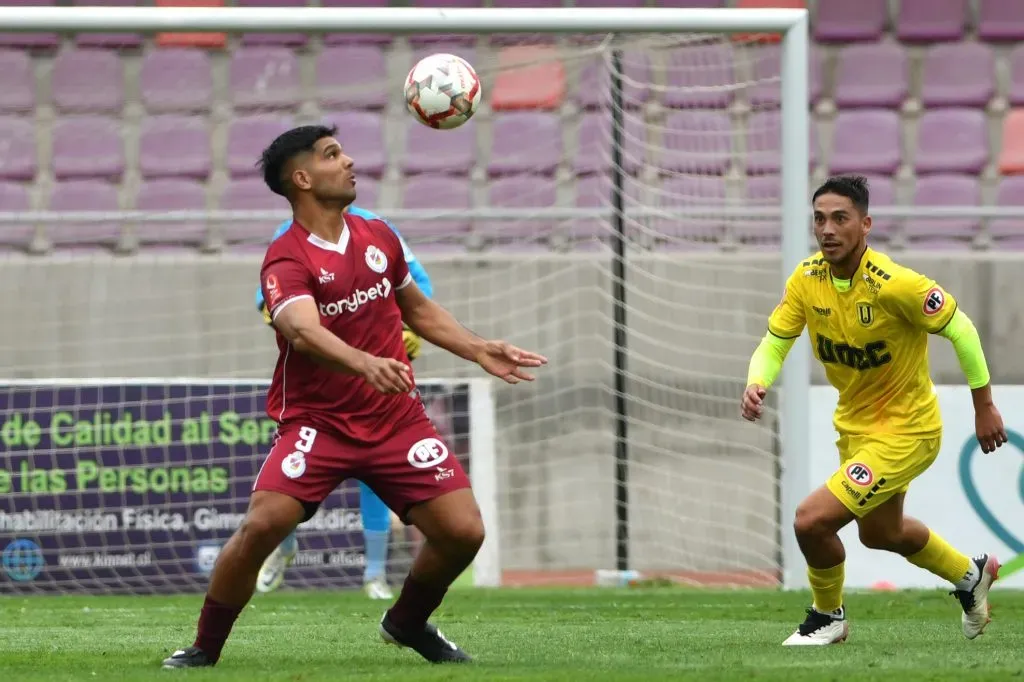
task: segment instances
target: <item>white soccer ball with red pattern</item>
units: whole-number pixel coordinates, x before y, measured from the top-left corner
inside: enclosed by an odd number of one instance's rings
[[[462,58],[448,54],[434,54],[420,60],[409,73],[405,85],[405,99],[408,109],[418,121],[427,126],[438,129],[451,129],[459,127],[471,118],[478,108],[482,93],[481,83],[473,67]]]

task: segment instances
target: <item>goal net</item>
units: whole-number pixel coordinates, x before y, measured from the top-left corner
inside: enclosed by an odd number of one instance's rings
[[[775,405],[757,426],[738,419],[747,363],[781,290],[784,248],[796,252],[781,226],[783,173],[794,164],[805,177],[810,165],[782,155],[783,50],[776,34],[702,33],[391,34],[383,23],[375,34],[200,32],[168,34],[17,34],[34,48],[21,51],[35,100],[6,117],[10,142],[41,150],[39,164],[3,180],[0,214],[3,254],[0,346],[0,593],[79,590],[109,592],[194,591],[204,587],[217,552],[243,517],[252,481],[274,434],[262,407],[277,348],[253,303],[262,252],[289,209],[263,186],[252,164],[274,135],[294,123],[333,121],[359,175],[357,205],[391,219],[429,272],[436,298],[472,330],[544,353],[550,361],[533,384],[510,386],[487,381],[477,368],[427,344],[414,365],[430,413],[474,478],[489,527],[483,584],[593,583],[598,569],[625,569],[693,584],[776,585],[782,580],[783,454]],[[300,553],[284,587],[358,587],[365,561],[357,489],[350,481],[298,533]],[[435,52],[456,53],[477,67],[485,103],[469,124],[453,132],[419,127],[403,109],[400,83],[417,58]],[[394,524],[389,575],[399,583],[418,544],[416,532]]]

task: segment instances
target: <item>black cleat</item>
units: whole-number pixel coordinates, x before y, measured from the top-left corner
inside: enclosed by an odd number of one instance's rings
[[[396,627],[391,621],[386,612],[381,621],[379,631],[383,640],[387,643],[403,647],[411,648],[431,663],[462,663],[471,662],[472,658],[444,636],[434,625],[427,623],[419,632],[405,632]]]
[[[167,669],[205,667],[211,667],[215,665],[215,661],[212,661],[199,647],[191,646],[183,650],[179,650],[163,661],[162,668]]]

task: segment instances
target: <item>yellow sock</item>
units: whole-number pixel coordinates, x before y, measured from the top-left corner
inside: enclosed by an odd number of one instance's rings
[[[955,584],[964,579],[970,567],[970,558],[955,549],[936,533],[930,530],[929,538],[924,548],[914,555],[906,557],[909,562],[951,582]]]
[[[841,563],[836,566],[825,569],[819,569],[808,566],[807,571],[813,597],[813,605],[816,610],[823,613],[828,613],[839,609],[843,604],[843,596],[842,592],[845,574],[845,563]]]

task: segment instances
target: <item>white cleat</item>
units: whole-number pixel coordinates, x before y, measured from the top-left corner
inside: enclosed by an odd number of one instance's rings
[[[995,556],[985,554],[972,559],[973,565],[970,577],[964,580],[970,581],[969,586],[963,585],[957,585],[961,588],[950,593],[958,598],[963,609],[962,620],[962,627],[964,635],[969,639],[974,639],[984,632],[985,628],[991,620],[988,596],[992,584],[997,580],[1000,565]]]
[[[256,585],[258,592],[267,593],[276,590],[283,582],[286,570],[297,554],[297,544],[293,543],[281,543],[265,561],[259,572]],[[292,545],[286,548],[287,544]]]
[[[807,609],[807,617],[794,633],[783,642],[783,646],[822,646],[844,642],[848,638],[849,628],[845,616],[845,609],[841,607],[837,612],[827,613],[821,613],[813,608]]]
[[[385,578],[382,576],[370,580],[365,583],[363,589],[367,596],[373,600],[389,600],[393,599],[393,593]]]

